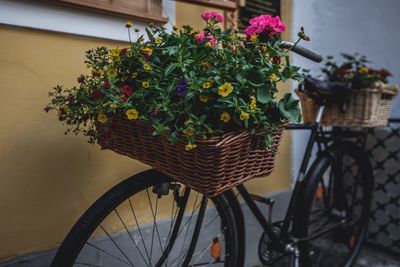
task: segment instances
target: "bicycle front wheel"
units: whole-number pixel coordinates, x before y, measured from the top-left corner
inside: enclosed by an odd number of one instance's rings
[[[82,216],[71,230],[60,247],[52,263],[52,267],[75,266],[220,266],[240,266],[239,244],[236,221],[235,215],[226,195],[230,192],[212,198],[208,198],[202,195],[154,170],[150,170],[128,178],[107,192],[92,205]]]
[[[366,233],[370,209],[371,195],[373,182],[371,165],[367,157],[359,147],[349,142],[344,142],[330,148],[314,162],[305,178],[301,191],[298,205],[293,222],[293,235],[299,240],[300,258],[300,266],[322,266],[337,267],[350,266],[354,263]]]

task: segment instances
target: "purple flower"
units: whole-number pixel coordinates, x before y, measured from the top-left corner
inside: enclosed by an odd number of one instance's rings
[[[182,81],[178,84],[177,89],[177,95],[181,97],[183,97],[185,95],[187,88],[188,84],[187,84],[186,80],[180,80]]]

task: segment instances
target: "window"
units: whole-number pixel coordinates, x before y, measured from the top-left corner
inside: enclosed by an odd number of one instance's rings
[[[238,7],[239,2],[243,2],[243,0],[196,0],[176,0],[179,1],[193,4],[205,6],[209,7],[222,9],[228,11],[235,11]]]
[[[169,20],[162,16],[162,4],[161,0],[43,0],[45,1],[54,4],[62,5],[70,7],[84,9],[86,10],[99,12],[105,14],[109,14],[124,17],[129,19],[150,22],[161,23],[165,23]]]

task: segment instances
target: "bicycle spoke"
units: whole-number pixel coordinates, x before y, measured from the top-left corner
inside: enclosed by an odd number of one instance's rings
[[[176,208],[176,211],[174,212],[175,205],[175,201],[173,201],[171,216],[171,220],[169,232],[167,236],[166,243],[166,245],[167,247],[170,241],[171,235],[173,230],[172,230],[176,220],[179,209],[178,205]],[[167,253],[166,262],[166,266],[168,266],[169,254],[171,253]]]
[[[102,267],[104,266],[101,265],[96,265],[87,263],[79,262],[75,262],[75,264],[87,266]]]
[[[134,240],[131,234],[126,225],[123,221],[120,215],[116,209],[114,209],[114,210],[124,227],[130,238],[132,242],[135,246],[145,263],[146,263],[146,261],[143,254],[142,253],[137,244]]]
[[[171,264],[175,263],[175,261],[181,257],[182,253],[184,253],[184,245],[186,241],[187,236],[192,219],[193,216],[196,210],[200,207],[201,203],[200,202],[198,206],[196,206],[198,199],[199,194],[197,194],[196,197],[192,210],[192,212],[190,216],[186,221],[181,229],[178,233],[176,237],[177,238],[180,236],[183,231],[186,227],[186,230],[186,231],[183,243],[182,241],[181,251],[177,257],[173,260]],[[186,226],[189,222],[189,225],[187,227]]]
[[[136,216],[136,213],[134,212],[133,205],[130,198],[128,198],[129,204],[130,202],[130,207],[135,220],[135,222],[142,240],[144,246],[145,252],[149,261],[150,267],[151,265],[151,259],[149,254],[147,248],[145,241],[145,239],[143,237],[141,229]]]
[[[128,265],[129,265],[129,263],[118,257],[112,254],[97,246],[91,243],[87,242],[86,243],[87,245],[94,248],[99,251],[105,254],[110,256],[115,259],[119,260],[119,261],[124,263]]]
[[[101,224],[99,226],[106,234],[109,238],[114,244],[122,254],[128,261],[130,264],[130,265],[134,267],[135,266],[127,256],[122,250],[111,236],[104,228]]]
[[[154,216],[152,203],[149,195],[148,188],[146,188],[146,191],[148,199],[150,206],[153,216],[153,225],[151,239],[150,256],[150,264],[152,264],[151,260],[152,258],[153,249],[154,239],[154,235],[155,229],[154,224],[155,220],[154,222]]]
[[[212,244],[210,242],[210,245],[206,247],[203,251],[199,252],[193,254],[193,256],[200,253],[199,257],[197,259],[192,266],[196,266],[196,262],[197,264],[198,262],[207,250],[211,248]],[[217,237],[221,237],[224,232],[225,234],[226,227],[225,227],[218,233]],[[227,256],[226,254],[225,257]],[[211,260],[210,263],[212,262]]]

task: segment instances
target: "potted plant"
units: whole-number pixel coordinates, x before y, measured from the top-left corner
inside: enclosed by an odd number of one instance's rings
[[[164,27],[151,25],[146,29],[146,36],[142,35],[129,21],[126,25],[131,42],[127,48],[112,48],[100,47],[87,51],[85,62],[91,73],[77,77],[78,85],[72,88],[57,86],[50,92],[51,102],[44,110],[58,110],[59,118],[67,127],[66,133],[82,133],[88,137],[90,143],[98,143],[103,148],[140,160],[203,193],[213,195],[251,178],[270,173],[274,163],[274,155],[282,134],[282,125],[289,120],[299,120],[298,102],[288,94],[281,99],[276,99],[277,82],[293,79],[301,82],[302,78],[298,68],[290,64],[288,51],[280,48],[280,34],[286,28],[279,17],[264,15],[252,19],[244,34],[229,30],[223,30],[218,26],[224,18],[216,12],[206,12],[201,15],[206,25],[203,31],[198,32],[188,25],[168,33]]]
[[[388,78],[392,74],[385,69],[374,69],[368,66],[369,61],[365,56],[357,54],[353,55],[342,53],[343,62],[339,64],[335,62],[332,56],[327,57],[326,64],[320,69],[325,76],[325,79],[331,82],[348,83],[352,89],[347,101],[346,110],[342,110],[339,105],[327,103],[321,122],[324,125],[333,126],[356,127],[368,127],[385,126],[391,113],[392,101],[393,97],[397,94],[397,86],[388,84]],[[303,119],[305,123],[313,122],[319,108],[317,104],[307,93],[307,87],[304,91],[298,90],[297,93],[301,101]]]

